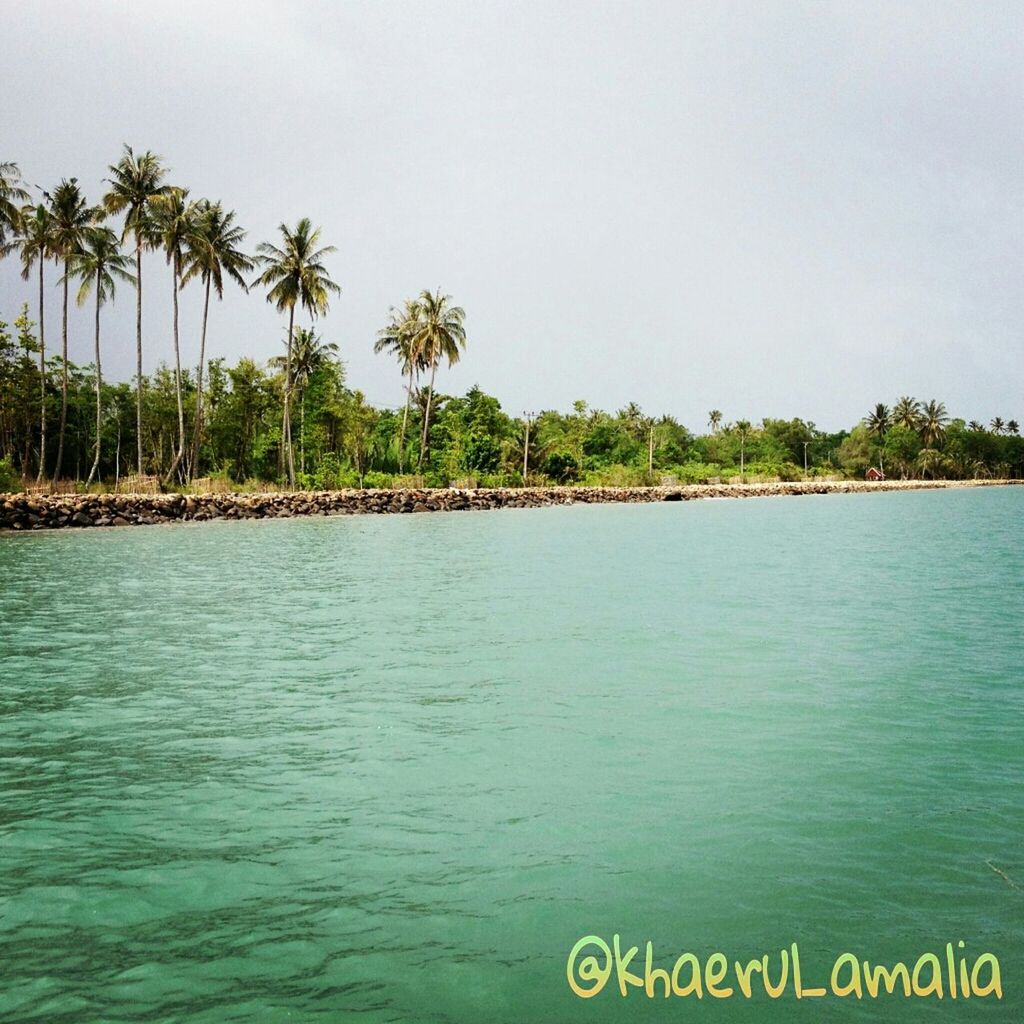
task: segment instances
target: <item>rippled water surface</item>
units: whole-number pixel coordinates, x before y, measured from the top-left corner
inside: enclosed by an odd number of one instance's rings
[[[0,536],[0,1019],[63,1024],[97,1021],[847,1021],[1024,1019],[1024,488],[234,523]],[[798,941],[806,983],[824,982],[838,952],[905,961],[963,938],[968,952],[995,951],[1003,967],[1004,1000],[740,1000],[620,998],[615,983],[585,1002],[568,989],[565,959],[578,937],[619,933],[630,946],[651,939],[662,963],[687,949],[748,959]]]

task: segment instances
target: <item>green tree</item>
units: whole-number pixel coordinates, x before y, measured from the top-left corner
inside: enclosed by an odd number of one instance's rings
[[[419,298],[420,316],[413,340],[415,351],[421,353],[424,364],[430,367],[431,373],[427,394],[418,467],[422,467],[428,446],[431,410],[437,369],[442,358],[447,358],[449,367],[458,362],[461,350],[466,347],[465,312],[461,307],[451,306],[451,296],[442,294],[439,288],[434,294],[424,289]]]
[[[62,180],[52,193],[45,194],[51,210],[54,254],[63,263],[62,288],[61,414],[58,436],[58,449],[53,479],[60,480],[63,469],[65,436],[68,414],[69,361],[68,356],[68,290],[73,259],[81,253],[87,231],[97,220],[100,211],[89,206],[75,178]]]
[[[23,279],[29,280],[34,269],[38,269],[38,301],[40,404],[39,420],[40,428],[39,459],[37,483],[41,483],[45,472],[46,460],[46,386],[47,382],[46,371],[44,279],[45,262],[56,255],[54,224],[49,210],[43,203],[23,209],[21,220],[21,232],[17,242],[20,254]]]
[[[22,185],[18,164],[11,162],[0,162],[0,256],[6,255],[13,239],[20,231],[22,212],[22,204],[29,202],[31,196]]]
[[[921,403],[909,396],[903,396],[898,400],[893,409],[891,420],[893,426],[901,426],[911,430],[918,430],[920,426],[922,410]]]
[[[292,386],[292,343],[294,336],[294,317],[296,304],[304,307],[313,319],[328,312],[330,294],[340,294],[341,289],[329,276],[323,262],[325,256],[336,251],[333,246],[317,248],[321,232],[319,227],[314,229],[309,218],[301,218],[293,230],[283,223],[278,226],[283,241],[280,247],[265,241],[258,246],[256,259],[263,271],[254,283],[268,288],[267,300],[280,312],[288,311],[289,319],[287,335],[288,349],[286,357],[282,423],[282,444],[286,455],[289,486],[295,487],[294,453],[292,448],[290,410]]]
[[[206,338],[211,287],[216,292],[218,299],[222,299],[225,274],[245,291],[249,290],[243,275],[255,267],[254,260],[239,249],[246,232],[234,224],[235,211],[225,211],[220,203],[210,203],[203,199],[196,207],[194,223],[185,240],[186,250],[182,287],[194,278],[199,278],[204,287],[204,293],[200,349],[196,381],[196,406],[190,467],[192,477],[197,471],[203,419],[203,369],[205,365]]]
[[[919,428],[922,440],[926,448],[934,448],[940,444],[944,434],[945,428],[949,421],[946,409],[943,403],[932,400],[923,406],[920,417]]]
[[[143,393],[142,272],[142,253],[144,248],[152,245],[154,240],[150,218],[152,202],[157,197],[165,194],[170,187],[163,183],[166,173],[160,157],[149,151],[136,156],[131,147],[125,144],[123,154],[118,163],[109,167],[111,178],[107,180],[110,187],[103,201],[106,211],[112,214],[125,213],[122,242],[132,233],[135,242],[136,318],[136,391],[137,473],[143,475],[143,427],[142,423]]]
[[[407,381],[405,402],[398,447],[399,472],[404,473],[405,441],[410,408],[415,384],[415,376],[423,366],[423,353],[416,347],[415,340],[419,333],[422,305],[418,300],[407,299],[401,310],[392,307],[389,311],[389,320],[386,326],[380,330],[374,348],[375,353],[389,352],[396,358]]]
[[[877,437],[879,449],[879,471],[884,471],[882,459],[882,447],[887,433],[892,423],[892,417],[889,409],[884,403],[878,403],[863,421],[868,430]]]
[[[102,386],[100,332],[100,311],[103,305],[115,297],[115,279],[134,284],[134,277],[127,271],[130,263],[120,250],[118,238],[110,228],[94,225],[86,230],[81,250],[70,258],[70,272],[81,280],[76,303],[83,305],[92,291],[95,295],[95,369],[96,431],[93,463],[87,481],[87,486],[92,483],[99,469],[101,450],[102,426]]]

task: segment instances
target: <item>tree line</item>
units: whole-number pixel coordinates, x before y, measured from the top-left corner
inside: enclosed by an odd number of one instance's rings
[[[725,422],[721,410],[710,411],[705,433],[694,434],[670,416],[651,417],[633,402],[611,414],[578,401],[568,414],[551,410],[510,417],[493,397],[474,387],[462,397],[437,391],[437,370],[458,361],[466,346],[465,311],[440,290],[426,290],[390,310],[374,348],[396,360],[406,397],[400,410],[374,408],[347,381],[337,348],[316,331],[339,289],[324,263],[334,251],[308,217],[278,228],[278,238],[244,251],[246,233],[222,202],[190,198],[189,189],[171,183],[161,158],[125,147],[97,204],[90,204],[74,177],[33,199],[14,163],[0,163],[0,256],[12,257],[22,276],[39,287],[34,320],[27,303],[10,324],[0,321],[0,489],[67,479],[83,486],[158,478],[163,486],[288,487],[559,483],[642,484],[668,479],[685,483],[724,479],[792,479],[815,475],[862,477],[871,466],[896,477],[1019,477],[1024,455],[1017,421],[996,417],[989,425],[950,418],[942,402],[901,398],[890,407],[881,402],[852,429],[829,433],[802,419]],[[285,320],[283,352],[263,365],[244,357],[231,368],[207,346],[211,295],[219,299],[231,283],[245,291],[260,290]],[[143,251],[163,253],[172,290],[171,350],[152,375],[143,374]],[[136,371],[133,384],[109,382],[102,374],[102,309],[116,297],[119,283],[135,291]],[[181,365],[178,295],[194,281],[203,291],[198,364],[193,368]],[[77,303],[93,305],[93,363],[78,366],[68,358],[68,302],[73,284]],[[60,352],[48,350],[45,316],[48,271],[61,296]],[[309,326],[296,324],[296,311],[308,314]]]

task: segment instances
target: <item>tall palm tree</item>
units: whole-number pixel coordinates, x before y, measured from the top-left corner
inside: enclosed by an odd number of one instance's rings
[[[0,162],[0,256],[5,255],[10,251],[12,237],[19,232],[22,215],[22,204],[30,202],[30,195],[22,186],[18,164],[11,162]]]
[[[1005,428],[1005,424],[1001,417],[997,416],[990,421],[990,428],[991,432],[997,435],[1002,434]]]
[[[178,296],[183,283],[182,279],[186,260],[186,249],[195,230],[197,208],[195,203],[188,201],[188,190],[180,187],[171,187],[166,191],[150,200],[153,237],[159,239],[172,273],[173,342],[175,363],[175,384],[178,425],[178,439],[177,448],[170,467],[164,477],[165,484],[172,480],[184,457],[185,432],[179,337],[179,307]]]
[[[249,289],[242,274],[250,272],[255,266],[254,260],[238,248],[247,233],[234,223],[235,211],[225,211],[219,202],[213,203],[204,200],[197,204],[193,229],[186,239],[185,265],[181,283],[182,287],[197,276],[205,286],[197,379],[196,411],[192,445],[191,468],[193,476],[197,468],[203,417],[203,383],[208,315],[211,286],[216,292],[218,299],[222,299],[225,274],[245,291]]]
[[[300,327],[296,331],[292,346],[291,369],[293,386],[299,397],[300,411],[300,471],[305,474],[304,421],[306,391],[315,373],[326,365],[338,351],[337,343],[323,343],[312,329],[304,329]],[[287,364],[287,356],[277,356],[270,360],[271,365],[284,370]]]
[[[62,180],[52,193],[44,193],[50,208],[52,219],[54,254],[63,263],[62,287],[62,354],[61,413],[58,437],[58,449],[53,478],[59,481],[62,471],[68,404],[68,290],[71,261],[81,250],[87,230],[97,221],[100,211],[89,206],[75,178]]]
[[[130,261],[120,250],[118,237],[109,227],[93,226],[86,229],[80,250],[70,257],[70,273],[82,280],[76,299],[78,305],[83,305],[91,292],[95,292],[95,367],[96,433],[93,463],[86,484],[90,485],[98,473],[101,451],[102,407],[101,389],[102,385],[100,337],[100,310],[106,302],[113,299],[115,294],[115,279],[128,282],[135,282],[129,270]]]
[[[865,426],[879,438],[879,470],[884,472],[881,449],[887,432],[892,424],[890,409],[883,403],[878,403],[863,421]]]
[[[419,322],[412,343],[416,351],[420,352],[425,365],[430,367],[431,371],[424,417],[418,468],[422,467],[427,449],[429,435],[430,417],[437,368],[442,358],[447,358],[449,367],[458,362],[461,350],[466,347],[465,312],[461,307],[451,306],[451,296],[442,294],[439,288],[434,294],[424,289],[419,298],[421,309]]]
[[[387,325],[378,332],[378,339],[374,347],[375,353],[389,352],[395,356],[401,366],[403,375],[407,377],[406,397],[399,442],[399,472],[404,473],[405,439],[409,414],[414,388],[414,377],[422,367],[422,354],[412,342],[417,334],[422,308],[418,300],[406,299],[402,310],[391,308]]]
[[[1019,424],[1016,420],[1012,419],[1006,423],[1006,431],[1008,435],[1018,436],[1020,432]]]
[[[712,434],[716,433],[722,421],[723,415],[721,411],[716,409],[712,409],[709,414],[708,426]]]
[[[319,227],[314,229],[309,218],[301,218],[293,229],[282,223],[279,227],[283,244],[279,247],[269,242],[259,243],[256,260],[264,269],[254,283],[268,288],[267,301],[275,305],[278,312],[289,311],[282,423],[282,446],[286,455],[289,486],[295,487],[294,457],[291,439],[292,344],[294,337],[294,318],[296,304],[308,310],[312,319],[329,312],[329,294],[340,294],[341,289],[329,276],[323,262],[323,257],[337,250],[332,246],[317,248],[321,232]]]
[[[900,426],[916,431],[919,427],[921,420],[922,404],[910,396],[903,396],[897,402],[892,411],[891,421],[893,426]]]
[[[936,447],[942,440],[949,417],[943,403],[932,400],[923,406],[920,418],[920,430],[922,441],[927,449]]]
[[[112,214],[125,213],[122,242],[132,233],[135,242],[136,286],[136,402],[137,472],[141,476],[143,472],[143,435],[142,426],[143,380],[142,359],[143,347],[142,324],[142,251],[153,242],[148,219],[153,198],[167,193],[168,186],[163,183],[166,172],[159,157],[149,151],[136,156],[131,147],[124,145],[124,152],[118,163],[109,167],[112,176],[108,181],[110,188],[103,200],[106,210]]]
[[[967,425],[967,430],[974,432],[982,432],[984,428],[983,424],[976,420],[971,420]]]
[[[23,279],[29,280],[34,268],[38,268],[38,316],[40,351],[40,441],[37,483],[41,483],[45,471],[46,457],[46,387],[44,269],[46,261],[55,256],[53,219],[47,206],[38,204],[22,211],[20,236],[16,244],[20,253]]]

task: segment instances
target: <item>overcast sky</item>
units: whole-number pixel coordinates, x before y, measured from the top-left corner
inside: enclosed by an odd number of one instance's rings
[[[830,429],[851,424],[878,400],[937,397],[965,418],[1021,417],[1024,320],[1024,6],[1018,3],[856,2],[391,3],[41,2],[4,4],[0,160],[16,160],[28,181],[46,187],[76,175],[94,200],[123,143],[160,153],[178,183],[236,210],[251,245],[273,236],[278,223],[308,215],[337,249],[327,266],[344,291],[319,326],[341,349],[351,383],[376,404],[401,403],[398,368],[371,348],[390,306],[425,288],[442,287],[467,309],[468,352],[438,385],[451,394],[478,383],[512,412],[569,407],[578,397],[611,411],[634,399],[650,413],[670,412],[697,429],[715,406],[729,419],[800,415]],[[283,345],[283,321],[261,295],[231,289],[211,314],[211,354],[265,360]],[[155,254],[144,269],[146,369],[170,357],[170,272]],[[105,316],[105,361],[110,375],[127,380],[134,368],[134,298],[128,286]],[[10,321],[32,292],[9,259],[0,266],[0,318]],[[199,289],[192,285],[182,296],[183,359],[198,358]],[[79,311],[72,325],[72,359],[91,361],[90,317]],[[57,288],[48,306],[49,344],[60,343]]]

